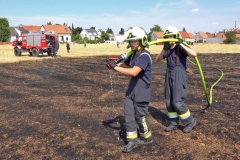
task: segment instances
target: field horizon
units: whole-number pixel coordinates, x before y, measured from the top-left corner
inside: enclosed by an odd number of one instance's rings
[[[70,53],[67,53],[66,47],[65,44],[60,44],[60,46],[57,55],[59,57],[77,58],[81,57],[98,56],[103,56],[114,55],[118,56],[124,53],[126,53],[130,51],[130,49],[126,49],[127,44],[120,44],[120,48],[117,48],[117,45],[109,44],[88,44],[85,48],[83,44],[75,44],[70,46]],[[240,53],[240,45],[238,44],[209,44],[205,43],[207,44],[196,44],[189,46],[198,53],[204,54],[209,53],[213,54],[218,53],[216,54],[236,53]],[[50,58],[45,52],[43,57],[34,57],[30,56],[28,52],[22,53],[22,56],[18,57],[14,55],[13,46],[9,45],[0,45],[0,63],[9,63],[22,61],[33,60],[40,60],[48,58]],[[157,54],[162,50],[162,46],[160,45],[152,45],[146,50],[149,50],[151,54]]]

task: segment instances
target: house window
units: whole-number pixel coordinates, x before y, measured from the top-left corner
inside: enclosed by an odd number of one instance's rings
[[[66,37],[66,41],[68,41],[68,37]]]

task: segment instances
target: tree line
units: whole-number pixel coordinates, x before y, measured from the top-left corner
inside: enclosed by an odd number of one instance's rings
[[[11,33],[8,19],[6,18],[0,18],[0,42],[6,42],[10,37]]]
[[[102,31],[101,33],[101,37],[94,40],[90,40],[86,37],[82,38],[80,34],[82,32],[83,28],[81,27],[76,27],[76,29],[72,23],[72,26],[68,26],[71,31],[72,31],[72,41],[74,41],[78,43],[85,43],[83,42],[92,43],[103,43],[108,40],[113,40],[109,38],[109,34],[113,34],[113,32],[111,28],[109,28],[105,31]],[[0,42],[5,42],[10,38],[11,34],[8,18],[0,18]],[[226,35],[227,39],[223,41],[223,43],[228,44],[235,44],[237,39],[235,34],[232,32],[227,32]],[[148,41],[151,41],[151,36],[153,32],[163,31],[163,30],[160,26],[156,24],[151,28],[149,33],[146,32],[146,33],[148,37]],[[124,34],[124,29],[122,28],[120,28],[119,34]],[[53,25],[51,21],[50,21],[46,23],[49,25]],[[181,30],[186,32],[186,31],[185,27]],[[90,27],[90,29],[95,29],[95,27]],[[67,27],[67,25],[64,21],[63,25],[66,25]],[[58,25],[62,25],[60,24],[55,24]]]

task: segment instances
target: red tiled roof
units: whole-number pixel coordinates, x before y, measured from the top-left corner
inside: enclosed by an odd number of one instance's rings
[[[221,38],[226,39],[226,35],[223,33],[217,33],[216,36],[216,38]]]
[[[182,38],[190,38],[187,32],[179,32]]]
[[[199,32],[199,36],[200,35],[204,38],[208,38],[208,35],[207,34],[203,32]]]
[[[209,38],[214,38],[216,36],[212,33],[206,32],[206,34],[208,37]]]
[[[71,34],[72,33],[68,26],[64,25],[43,25],[44,29],[47,31],[53,31],[58,34]]]
[[[240,38],[240,34],[236,34],[236,38]]]
[[[23,28],[28,31],[40,31],[41,30],[41,26],[25,25],[22,25]]]
[[[163,38],[163,33],[165,32],[161,31],[159,32],[154,32],[154,34],[155,34],[157,38]]]
[[[192,33],[188,33],[189,37],[189,38],[194,39],[195,37]]]
[[[240,29],[234,29],[233,32],[238,33],[240,33]]]

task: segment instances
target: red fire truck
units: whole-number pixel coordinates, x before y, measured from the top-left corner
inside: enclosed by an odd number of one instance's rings
[[[59,47],[58,38],[58,36],[52,32],[40,32],[38,33],[29,33],[25,35],[18,36],[15,38],[17,39],[12,42],[12,46],[14,46],[14,52],[15,56],[21,56],[22,54],[22,52],[29,52],[30,55],[35,57],[42,56],[44,52],[45,54],[47,51],[47,55],[50,56],[51,56],[51,48],[48,44],[50,43],[52,39],[55,39],[56,43],[56,46]]]

